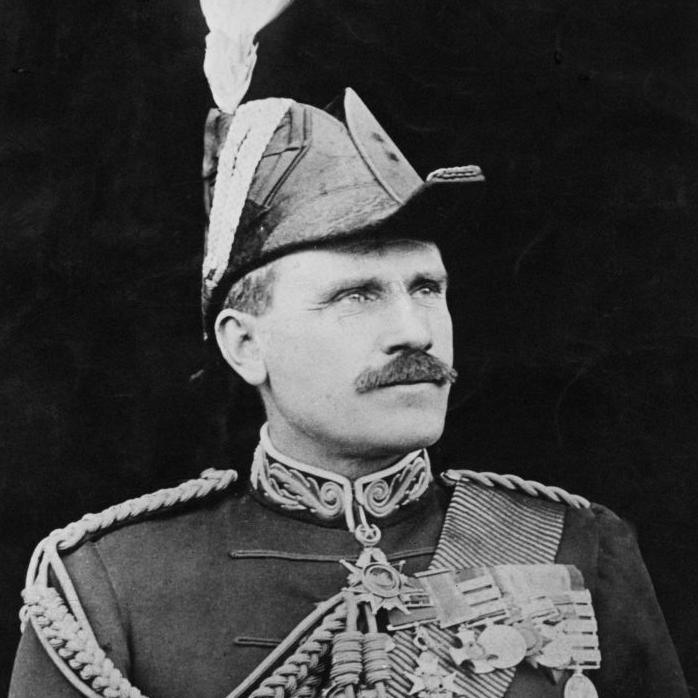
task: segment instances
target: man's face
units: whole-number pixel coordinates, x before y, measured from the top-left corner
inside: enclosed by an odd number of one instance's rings
[[[356,382],[369,371],[381,381],[380,370],[405,353],[419,349],[451,366],[453,357],[451,320],[446,301],[446,273],[436,245],[414,241],[397,241],[367,251],[311,250],[289,255],[276,263],[272,305],[265,314],[255,319],[261,355],[267,369],[267,380],[260,388],[267,412],[272,440],[282,450],[291,443],[296,451],[304,452],[303,445],[318,445],[329,455],[347,458],[374,458],[400,454],[434,443],[442,433],[450,384],[417,377],[392,377],[401,383],[371,388],[375,381]]]

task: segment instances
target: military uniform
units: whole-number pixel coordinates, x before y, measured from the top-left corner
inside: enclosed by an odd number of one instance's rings
[[[213,472],[179,487],[119,505],[52,534],[40,545],[30,563],[23,614],[24,630],[12,679],[11,698],[78,696],[128,698],[323,696],[327,698],[416,698],[595,696],[588,674],[602,696],[687,696],[677,659],[632,533],[612,514],[564,491],[511,477],[463,471],[452,475],[453,490],[433,480],[426,454],[413,452],[387,469],[350,481],[336,473],[294,462],[274,450],[263,429],[248,489],[241,495],[230,494],[231,472]],[[232,116],[214,112],[208,122],[204,168],[211,216],[203,267],[204,334],[210,339],[223,302],[235,281],[283,255],[360,238],[435,241],[447,261],[453,245],[472,228],[472,207],[484,179],[477,165],[440,169],[422,181],[355,93],[349,90],[329,113],[288,100],[262,100],[241,105]]]
[[[305,504],[289,511],[274,489],[258,482],[239,494],[215,493],[202,500],[161,510],[142,520],[96,534],[65,556],[64,562],[98,640],[116,666],[148,697],[227,696],[314,607],[346,585],[346,572],[339,559],[355,559],[359,550],[342,513],[312,510]],[[565,517],[554,562],[578,567],[591,593],[599,624],[601,668],[591,676],[601,696],[687,696],[675,653],[633,536],[627,525],[602,506],[573,508],[566,503],[548,503]],[[381,518],[373,518],[383,533],[380,545],[391,561],[404,560],[407,576],[425,569],[437,546],[453,487],[430,480],[413,501],[397,500]],[[52,664],[30,626],[25,632],[18,652],[10,694],[11,698],[81,695]],[[564,682],[555,683],[547,672],[522,663],[504,696],[562,696]],[[467,486],[481,491],[505,511],[513,532],[516,528],[518,512],[532,510],[540,498],[522,492],[486,487],[474,482]],[[477,552],[478,535],[470,541]]]

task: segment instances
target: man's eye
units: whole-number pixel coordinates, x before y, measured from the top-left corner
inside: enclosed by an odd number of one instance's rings
[[[420,296],[427,297],[439,297],[443,295],[444,291],[443,287],[439,284],[434,282],[435,283],[426,283],[421,285],[415,289],[415,294]]]
[[[359,304],[368,302],[374,299],[374,295],[366,291],[356,290],[352,290],[338,295],[335,299],[335,302],[341,302],[347,304]]]

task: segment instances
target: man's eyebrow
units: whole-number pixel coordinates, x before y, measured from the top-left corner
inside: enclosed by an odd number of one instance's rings
[[[378,290],[384,288],[386,284],[379,277],[371,276],[355,276],[346,276],[330,282],[320,290],[321,295],[325,297],[331,297],[336,294],[351,289]]]
[[[426,282],[436,283],[445,288],[448,284],[448,273],[444,270],[435,270],[433,271],[418,271],[409,281],[408,286],[412,288]]]
[[[330,282],[320,290],[320,295],[325,298],[331,298],[337,294],[350,289],[359,289],[371,291],[383,290],[390,283],[378,276],[367,276],[357,275],[355,276],[346,276]],[[448,276],[447,271],[440,269],[430,271],[420,270],[408,277],[406,281],[406,286],[411,289],[426,282],[436,283],[446,289],[448,282]]]

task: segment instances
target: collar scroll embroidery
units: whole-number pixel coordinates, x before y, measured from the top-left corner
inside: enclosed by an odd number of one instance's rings
[[[430,464],[426,450],[419,450],[409,454],[392,466],[352,481],[345,477],[327,470],[304,464],[282,455],[271,445],[266,424],[260,432],[260,443],[254,455],[250,480],[252,487],[266,498],[283,509],[290,511],[308,511],[323,521],[334,521],[343,516],[350,531],[355,530],[355,504],[362,508],[367,514],[377,519],[385,518],[398,509],[419,499],[427,490],[432,480]]]

